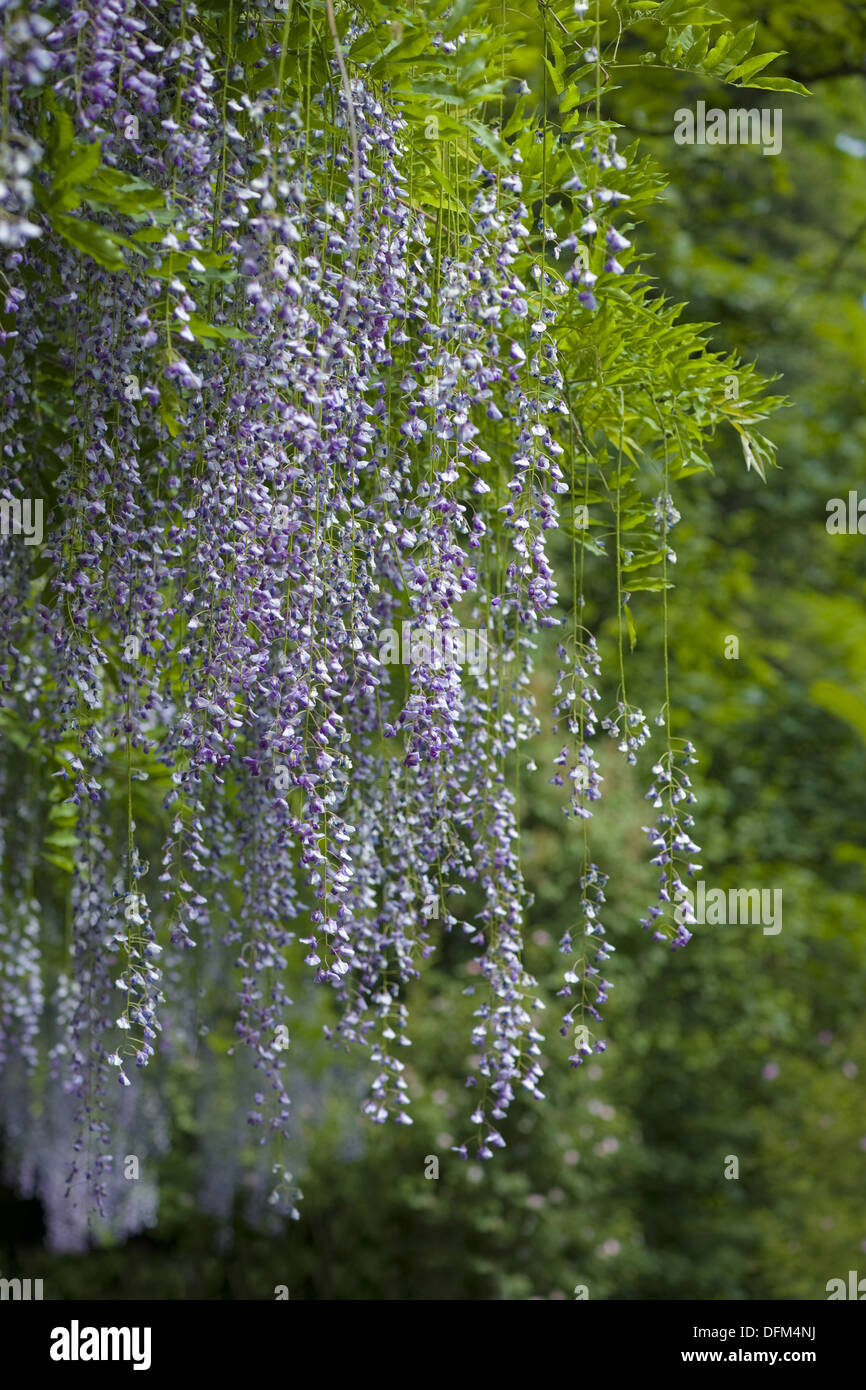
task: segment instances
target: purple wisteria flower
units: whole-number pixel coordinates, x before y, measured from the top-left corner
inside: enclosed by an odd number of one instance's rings
[[[418,187],[417,131],[362,61],[297,66],[288,30],[255,7],[235,7],[219,27],[192,2],[57,0],[48,17],[4,0],[0,63],[9,126],[0,143],[0,260],[3,288],[0,501],[11,516],[37,485],[47,513],[39,550],[0,536],[0,698],[14,747],[36,740],[41,781],[18,825],[0,819],[0,835],[28,845],[8,879],[0,948],[0,1088],[11,1170],[45,1202],[52,1244],[78,1250],[107,1227],[118,1237],[155,1221],[155,1179],[127,1182],[115,1158],[164,1153],[181,1077],[206,1148],[222,1157],[202,1174],[202,1203],[225,1220],[253,1146],[266,1150],[254,1198],[265,1215],[297,1217],[300,1194],[285,1158],[295,1136],[289,1041],[296,1007],[318,986],[333,1048],[363,1050],[370,1081],[360,1107],[373,1123],[411,1124],[411,987],[447,932],[466,941],[473,1015],[467,1128],[455,1152],[492,1159],[517,1096],[544,1097],[540,991],[524,947],[530,904],[520,860],[519,774],[538,729],[538,653],[564,621],[552,541],[574,496],[575,430],[563,341],[599,308],[632,243],[611,221],[625,194],[615,137],[556,136],[536,123],[509,141],[453,145],[459,207]],[[578,923],[564,938],[563,1032],[573,1038],[572,1065],[606,1046],[594,1031],[607,996],[604,873],[592,860],[585,835],[604,782],[597,750],[600,658],[594,635],[581,626],[557,648],[555,785],[567,789],[566,813],[584,835]],[[654,767],[652,845],[666,905],[692,855],[688,745]],[[634,764],[651,731],[625,693],[602,725]],[[566,163],[564,210],[540,195],[536,145]],[[667,495],[656,499],[655,524],[663,536],[679,517]],[[39,896],[32,877],[45,861],[63,888]],[[466,33],[430,45],[445,64],[467,43]],[[415,639],[395,664],[384,637],[404,629]],[[236,1063],[236,1092],[215,1097],[226,1057]],[[486,660],[461,661],[457,634]]]

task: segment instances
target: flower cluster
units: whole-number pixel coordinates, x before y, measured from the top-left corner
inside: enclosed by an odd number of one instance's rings
[[[56,0],[51,23],[9,0],[0,63],[11,124],[0,149],[0,251],[4,281],[0,498],[11,502],[38,487],[48,508],[45,546],[36,556],[5,533],[0,543],[0,678],[5,732],[19,751],[37,729],[39,778],[25,792],[47,817],[17,822],[0,958],[3,1113],[39,1116],[7,1123],[12,1171],[47,1203],[55,1243],[80,1246],[92,1211],[119,1235],[154,1219],[152,1180],[129,1195],[111,1160],[118,1136],[132,1154],[165,1148],[168,1105],[151,1064],[195,1064],[206,1094],[215,1056],[239,1053],[241,1139],[215,1101],[198,1121],[224,1155],[223,1177],[205,1176],[206,1203],[225,1212],[250,1144],[270,1145],[262,1201],[294,1217],[299,1196],[282,1151],[294,1132],[286,1075],[292,985],[304,971],[329,994],[329,1039],[367,1050],[374,1078],[362,1106],[373,1122],[410,1123],[410,985],[437,946],[436,921],[472,946],[474,1148],[483,1160],[505,1142],[499,1129],[518,1091],[543,1096],[538,987],[524,961],[525,894],[514,769],[538,724],[533,681],[537,643],[559,620],[555,567],[547,549],[566,481],[569,412],[556,331],[566,302],[591,315],[629,242],[610,219],[627,194],[602,182],[626,167],[616,148],[572,139],[574,226],[563,237],[531,214],[539,179],[523,183],[532,130],[497,164],[484,145],[453,153],[463,200],[456,210],[415,197],[408,117],[338,48],[324,79],[311,80],[283,25],[249,7],[236,17],[238,43],[221,48],[193,2]],[[569,814],[585,824],[603,783],[594,750],[600,658],[591,633],[561,648],[555,715],[569,730],[553,781],[570,786]],[[584,855],[578,951],[564,978],[579,1063],[610,986],[601,970],[611,951],[601,921],[606,875]],[[483,626],[490,641],[485,669],[466,667],[448,642],[395,668],[381,661],[381,633],[406,621],[419,633]],[[668,799],[653,840],[663,867],[692,847],[678,803],[691,798],[683,768],[661,760],[656,785]],[[605,726],[633,759],[649,733],[642,714],[623,703]],[[62,914],[34,894],[31,872],[40,852],[68,888]],[[32,91],[44,89],[36,140]],[[64,1142],[72,1151],[62,1183],[57,1169]]]
[[[650,907],[647,918],[640,920],[644,930],[653,929],[653,939],[661,942],[670,941],[672,949],[685,946],[691,938],[687,923],[694,923],[694,918],[684,897],[683,869],[689,878],[702,866],[692,859],[701,850],[692,840],[690,833],[694,826],[694,817],[683,808],[696,802],[687,768],[697,762],[692,744],[686,741],[678,755],[669,746],[652,768],[654,780],[646,796],[658,813],[653,826],[643,827],[653,851],[651,863],[660,869],[658,902]]]

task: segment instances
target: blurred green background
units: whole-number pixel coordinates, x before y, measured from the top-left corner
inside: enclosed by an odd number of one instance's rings
[[[553,1006],[546,1021],[547,1100],[519,1100],[505,1131],[509,1146],[488,1164],[461,1163],[451,1151],[468,1098],[463,1088],[472,1002],[461,994],[461,943],[447,941],[412,998],[414,1128],[372,1128],[361,1116],[362,1064],[324,1047],[316,1002],[301,1002],[292,1056],[300,1133],[291,1164],[303,1190],[302,1219],[281,1235],[249,1229],[241,1204],[222,1221],[202,1214],[190,1175],[196,1135],[183,1077],[177,1078],[177,1140],[159,1161],[163,1194],[157,1223],[146,1237],[81,1257],[46,1254],[39,1206],[1,1194],[0,1269],[42,1277],[52,1298],[271,1298],[281,1284],[293,1299],[571,1299],[582,1284],[591,1299],[824,1299],[827,1280],[866,1267],[866,1042],[862,1022],[866,953],[864,779],[866,775],[866,536],[827,534],[826,502],[856,489],[866,499],[866,82],[866,11],[858,4],[724,5],[731,17],[760,21],[757,50],[788,50],[777,69],[811,87],[811,98],[730,91],[715,83],[642,68],[613,96],[609,113],[622,123],[621,150],[637,139],[664,167],[670,186],[639,232],[639,247],[665,294],[688,302],[687,319],[715,324],[713,340],[778,377],[791,406],[769,423],[782,465],[764,482],[744,469],[737,441],[718,441],[715,476],[688,479],[677,493],[677,593],[672,606],[676,730],[698,746],[698,831],[704,879],[713,886],[782,889],[783,930],[766,936],[758,926],[697,927],[689,950],[672,955],[649,941],[637,924],[655,890],[644,837],[646,768],[630,769],[604,751],[605,796],[592,830],[596,858],[612,875],[606,926],[617,949],[607,971],[616,984],[606,1016],[607,1053],[572,1072]],[[579,845],[545,769],[557,747],[544,737],[523,791],[525,867],[532,892],[530,964],[552,996],[562,962],[556,948],[578,890]],[[676,146],[673,111],[700,99],[711,105],[762,105],[783,110],[783,152],[770,158],[754,147]],[[651,596],[636,595],[635,689],[661,693],[660,629]],[[614,611],[603,591],[587,621],[604,629]],[[551,684],[541,675],[536,691],[547,728]],[[425,1177],[431,1155],[439,1158],[439,1179]],[[731,635],[739,638],[738,658],[724,655]]]

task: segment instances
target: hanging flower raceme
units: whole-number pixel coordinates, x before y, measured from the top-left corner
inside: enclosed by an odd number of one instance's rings
[[[696,801],[686,768],[697,762],[692,745],[686,741],[678,754],[670,747],[664,751],[653,768],[654,781],[646,795],[658,812],[654,825],[644,827],[653,853],[650,863],[660,869],[658,902],[650,907],[647,918],[641,920],[642,928],[653,930],[653,938],[658,941],[669,941],[673,949],[686,945],[692,936],[687,927],[696,921],[685,896],[686,885],[681,874],[691,877],[701,866],[692,857],[701,851],[689,835],[694,826],[694,817],[682,808]]]

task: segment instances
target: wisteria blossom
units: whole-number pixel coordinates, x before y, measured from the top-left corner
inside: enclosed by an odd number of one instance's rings
[[[10,523],[0,538],[0,685],[5,777],[3,835],[0,1060],[7,1174],[45,1202],[53,1243],[79,1249],[101,1229],[119,1237],[155,1219],[155,1180],[124,1185],[117,1155],[160,1154],[168,1145],[171,1096],[197,1075],[196,1124],[222,1159],[201,1181],[204,1206],[224,1215],[259,1149],[258,1196],[274,1217],[299,1215],[300,1193],[290,1167],[298,1090],[290,1043],[298,1014],[317,985],[334,1054],[357,1049],[368,1071],[361,1109],[374,1124],[412,1125],[411,1051],[415,981],[453,938],[474,1018],[467,1040],[467,1101],[453,1147],[461,1157],[492,1158],[517,1097],[543,1098],[546,997],[524,939],[531,912],[521,861],[520,781],[533,773],[531,742],[552,723],[560,750],[551,769],[575,843],[576,923],[561,941],[562,1060],[598,1054],[617,924],[604,899],[611,872],[589,843],[612,736],[630,769],[652,765],[650,844],[661,887],[644,925],[676,946],[689,938],[670,908],[694,868],[690,743],[672,738],[669,698],[658,729],[629,700],[585,615],[591,562],[615,561],[618,613],[599,582],[599,627],[631,620],[629,574],[636,564],[675,563],[668,532],[679,519],[668,473],[651,501],[622,472],[626,391],[595,381],[588,328],[636,290],[629,162],[598,112],[573,115],[561,130],[505,70],[493,93],[500,119],[469,117],[458,137],[439,98],[434,122],[380,78],[373,21],[308,15],[260,3],[229,11],[230,43],[192,1],[59,0],[44,12],[5,0],[0,64],[7,121],[0,147],[0,267],[2,271],[0,493],[4,518],[33,496],[45,501],[44,543],[27,547]],[[428,55],[448,68],[466,42],[429,21]],[[422,637],[397,665],[383,659],[383,635],[405,626]],[[587,380],[619,414],[619,465],[609,416],[578,403]],[[483,633],[485,662],[463,662],[449,633]],[[210,1079],[232,1058],[237,1090],[228,1100]],[[538,679],[556,651],[551,707]],[[593,26],[575,6],[576,31],[584,42]],[[572,572],[557,547],[571,537]]]

